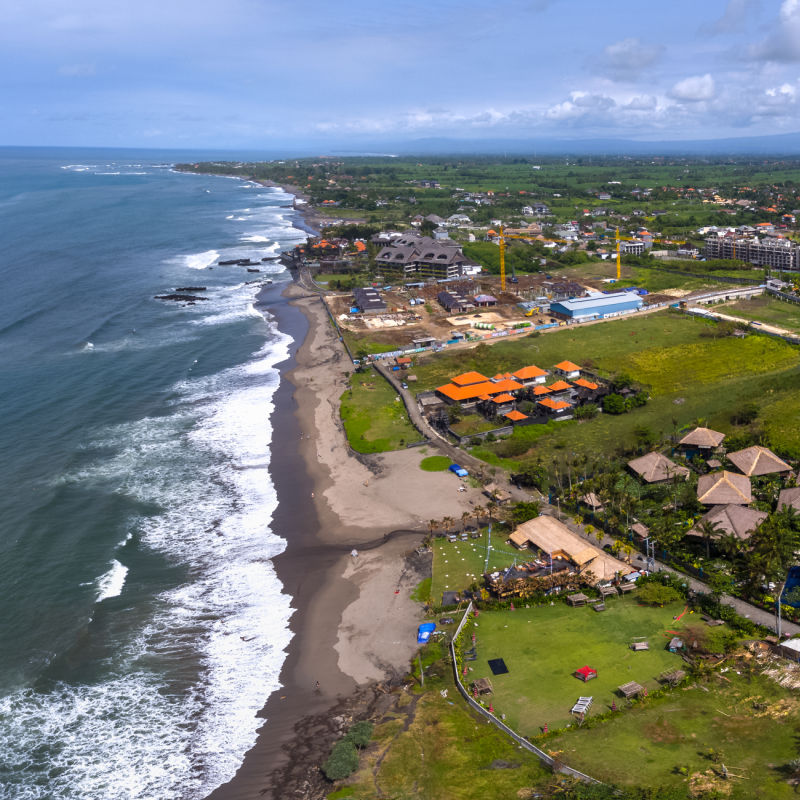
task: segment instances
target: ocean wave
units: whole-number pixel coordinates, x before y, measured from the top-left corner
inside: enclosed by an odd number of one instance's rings
[[[13,797],[122,800],[153,800],[176,796],[197,800],[234,775],[263,721],[255,717],[267,696],[280,687],[279,676],[289,639],[290,599],[283,591],[271,561],[286,545],[268,527],[278,499],[269,476],[272,399],[280,379],[274,365],[287,357],[290,339],[273,328],[269,340],[248,362],[212,374],[175,383],[167,416],[148,417],[95,432],[91,446],[116,453],[69,476],[70,480],[96,489],[113,491],[162,510],[135,520],[137,545],[157,552],[187,572],[187,581],[157,596],[154,614],[115,661],[121,674],[93,687],[60,686],[48,693],[29,692],[5,699],[5,710],[16,716],[10,730],[0,733],[0,748],[9,763],[29,766],[27,752],[44,741],[55,751],[42,756],[58,773],[40,792],[27,781],[28,796],[16,791]],[[199,665],[190,686],[176,693],[164,692],[163,676],[172,670],[185,675],[186,662]],[[120,592],[123,565],[116,561],[99,582],[108,598]],[[143,666],[157,664],[158,679]]]
[[[114,558],[109,570],[97,580],[98,593],[97,600],[98,603],[106,599],[120,595],[124,586],[125,580],[129,569]]]
[[[218,250],[209,250],[200,253],[190,254],[180,257],[186,267],[193,269],[203,269],[215,263],[220,257]]]

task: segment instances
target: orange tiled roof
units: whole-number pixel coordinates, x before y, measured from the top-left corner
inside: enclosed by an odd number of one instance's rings
[[[559,401],[548,397],[543,400],[538,401],[538,404],[543,406],[552,410],[559,410],[570,407],[570,404],[564,401]]]
[[[526,380],[547,375],[546,371],[534,365],[530,365],[522,368],[513,373],[514,377],[521,380]]]
[[[538,386],[533,389],[533,394],[536,396],[547,394],[551,393],[551,388],[544,386]]]
[[[502,394],[498,395],[492,399],[492,403],[493,402],[497,404],[501,404],[509,402],[513,402],[514,398],[513,396],[507,393]]]
[[[475,371],[471,371],[459,375],[453,378],[452,377],[452,382],[458,386],[465,386],[488,381],[487,377]]]
[[[458,402],[466,400],[481,399],[485,396],[492,396],[521,389],[522,385],[514,381],[505,380],[497,383],[486,381],[476,384],[464,386],[458,386],[452,383],[437,388],[438,392],[453,400]]]
[[[360,241],[356,241],[354,244],[356,250],[360,252],[364,252],[366,249],[366,245],[364,242]]]
[[[555,366],[555,368],[566,372],[574,371],[578,371],[582,368],[571,361],[565,360]]]
[[[568,390],[572,388],[568,382],[560,380],[548,386],[551,391],[558,392]]]
[[[513,410],[503,415],[507,418],[513,421],[520,421],[528,418],[526,415],[516,410]]]
[[[584,388],[592,390],[596,390],[598,388],[598,384],[589,381],[583,378],[580,378],[574,381],[575,385]]]

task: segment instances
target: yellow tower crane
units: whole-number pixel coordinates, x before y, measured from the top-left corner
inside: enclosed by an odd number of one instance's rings
[[[501,291],[506,291],[505,250],[505,239],[519,239],[531,242],[535,240],[536,237],[532,235],[516,234],[505,234],[502,224],[499,229],[500,269]],[[517,279],[514,268],[512,263],[512,274],[511,283],[517,283]],[[545,241],[567,243],[567,240],[559,239],[549,239]]]

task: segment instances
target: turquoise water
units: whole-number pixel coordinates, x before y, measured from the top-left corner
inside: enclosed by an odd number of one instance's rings
[[[278,684],[291,610],[269,561],[285,544],[268,527],[277,499],[268,473],[271,400],[279,379],[274,365],[285,358],[289,339],[253,307],[262,280],[274,281],[265,291],[278,292],[289,277],[276,261],[263,262],[260,274],[214,264],[223,258],[268,258],[303,237],[292,225],[291,196],[239,180],[175,174],[169,167],[176,154],[0,150],[0,239],[3,243],[0,316],[0,440],[4,481],[0,502],[0,798],[195,798],[230,778],[255,738],[255,713]],[[153,298],[186,286],[205,286],[207,300],[190,307]]]

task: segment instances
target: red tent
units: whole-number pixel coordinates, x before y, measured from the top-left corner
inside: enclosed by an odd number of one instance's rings
[[[592,679],[597,677],[597,671],[589,666],[583,666],[575,671],[575,676],[586,682]]]

